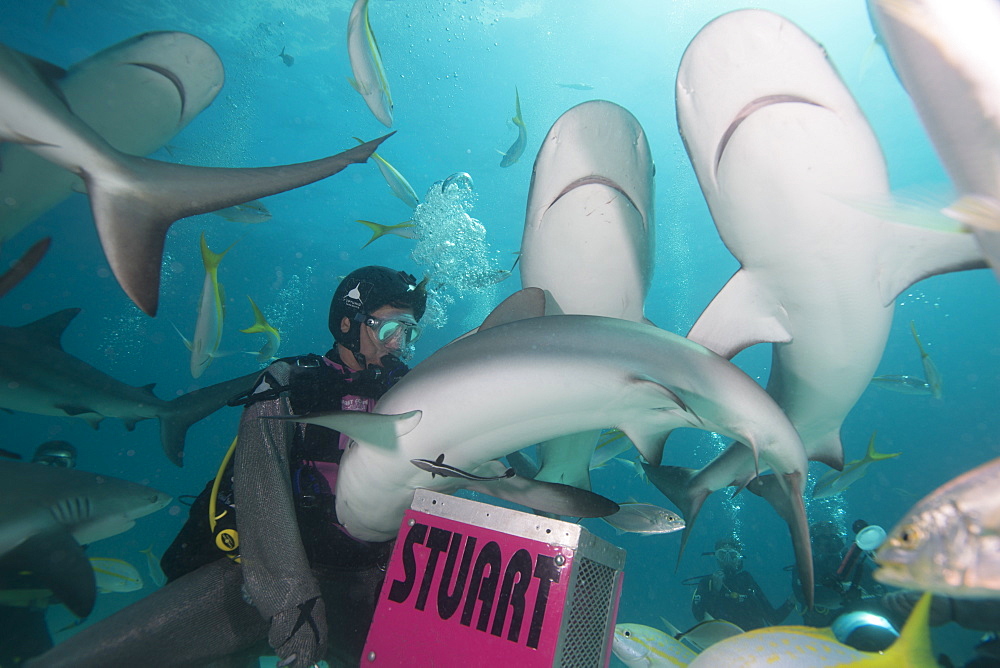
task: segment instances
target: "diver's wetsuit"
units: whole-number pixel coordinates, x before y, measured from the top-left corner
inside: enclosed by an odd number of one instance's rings
[[[375,401],[407,370],[403,365],[354,374],[330,359],[332,352],[326,358],[313,355],[276,361],[260,377],[240,420],[239,443],[234,456],[231,494],[223,487],[217,513],[234,501],[241,563],[237,564],[216,549],[207,525],[206,492],[192,508],[192,516],[164,557],[164,569],[171,581],[165,587],[61,643],[29,665],[46,666],[243,666],[274,645],[282,656],[297,655],[293,668],[309,666],[324,657],[332,665],[358,665],[392,543],[364,543],[349,536],[336,522],[333,492],[337,465],[347,438],[323,427],[261,417],[343,409],[370,411]]]
[[[720,583],[718,577],[711,575],[705,576],[700,580],[692,600],[692,613],[696,620],[703,620],[706,613],[717,619],[725,620],[740,627],[745,631],[781,623],[791,611],[793,604],[788,600],[777,610],[771,605],[750,573],[743,570],[732,573],[725,574]]]

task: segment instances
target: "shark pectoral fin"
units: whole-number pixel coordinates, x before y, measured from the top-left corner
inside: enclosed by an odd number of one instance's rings
[[[839,432],[835,432],[813,442],[807,448],[807,455],[809,460],[823,463],[838,471],[842,471],[844,467],[844,451]]]
[[[705,309],[687,334],[687,338],[700,344],[725,358],[730,359],[744,349],[758,343],[769,342],[788,343],[792,338],[788,328],[787,314],[777,301],[765,294],[746,270],[739,269]]]
[[[73,319],[80,313],[81,308],[69,308],[54,313],[17,328],[27,334],[36,346],[47,346],[62,350],[61,338],[65,330]]]
[[[88,616],[92,610],[96,599],[96,583],[93,569],[83,549],[68,532],[60,528],[30,538],[0,559],[0,568],[14,572],[29,571],[75,615],[82,618]]]
[[[746,488],[765,499],[787,523],[790,531],[799,576],[807,608],[813,608],[814,592],[814,577],[808,521],[806,515],[803,498],[804,476],[800,473],[789,473],[781,476],[773,475],[757,476]]]
[[[536,510],[564,516],[579,517],[603,517],[613,514],[619,510],[618,504],[598,494],[567,485],[538,481],[515,476],[507,478],[482,482],[472,481],[462,481],[462,487],[474,491],[522,505]]]
[[[69,416],[73,417],[77,417],[84,420],[93,429],[98,429],[100,423],[104,418],[104,416],[93,412],[92,408],[85,406],[81,406],[62,404],[53,406],[63,411]]]
[[[884,224],[890,233],[879,254],[879,290],[883,305],[890,306],[902,292],[918,281],[931,276],[952,272],[986,267],[987,263],[982,250],[973,235],[925,228],[893,220],[883,220]]]
[[[387,415],[354,411],[336,411],[298,416],[284,416],[274,419],[288,419],[303,423],[319,425],[346,434],[356,441],[384,448],[395,449],[398,437],[405,435],[417,426],[421,419],[422,411],[416,410],[396,415]]]

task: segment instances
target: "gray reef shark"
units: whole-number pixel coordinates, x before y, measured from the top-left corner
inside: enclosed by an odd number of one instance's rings
[[[82,546],[122,533],[132,527],[136,520],[165,507],[171,500],[170,496],[149,487],[107,476],[75,470],[0,459],[0,571],[32,571],[76,616],[85,617],[91,612],[96,595],[94,572]]]
[[[287,418],[340,430],[354,439],[341,460],[337,486],[337,514],[347,531],[359,539],[381,541],[394,537],[415,488],[449,492],[464,487],[547,511],[570,516],[597,516],[614,512],[578,504],[547,492],[525,499],[526,489],[511,485],[531,485],[519,476],[479,482],[460,477],[433,477],[410,460],[437,460],[477,476],[503,476],[508,468],[496,459],[532,444],[570,433],[615,426],[624,432],[648,461],[660,463],[665,438],[674,428],[689,427],[726,434],[743,442],[750,457],[780,472],[784,495],[807,532],[802,495],[807,463],[797,432],[761,386],[734,365],[696,343],[649,325],[606,317],[577,315],[544,315],[545,294],[532,287],[516,293],[497,308],[507,313],[543,316],[505,321],[489,318],[476,333],[454,341],[419,364],[381,398],[372,413],[339,412]],[[800,561],[807,586],[811,589],[811,559]],[[554,488],[577,493],[584,491],[560,484]],[[526,302],[512,309],[510,302]]]
[[[527,207],[519,263],[522,286],[545,289],[552,309],[565,314],[596,315],[646,323],[644,304],[652,276],[654,261],[654,167],[648,142],[641,125],[629,111],[612,102],[597,100],[576,105],[560,116],[549,131],[535,159]],[[590,458],[600,432],[587,432],[559,437],[540,446],[541,469],[537,479],[590,488]]]
[[[66,69],[38,59],[31,59],[32,68],[54,89],[76,116],[118,150],[131,155],[147,155],[162,147],[212,102],[223,85],[224,77],[223,65],[215,51],[201,39],[183,32],[148,32],[106,48]],[[84,185],[78,176],[17,144],[6,142],[0,146],[0,241],[11,238],[39,216],[70,195],[73,190],[84,191]]]
[[[961,223],[975,236],[989,259],[995,274],[1000,278],[1000,41],[994,38],[1000,31],[1000,5],[994,0],[965,0],[958,2],[943,0],[869,0],[869,11],[896,73],[910,97],[939,156],[960,195],[960,199],[941,213]]]
[[[131,431],[139,420],[159,418],[161,443],[165,453],[175,465],[182,465],[185,434],[191,425],[222,407],[232,397],[249,388],[258,372],[191,392],[169,401],[157,398],[152,391],[152,386],[135,387],[122,383],[63,350],[61,340],[64,330],[81,309],[66,309],[19,327],[0,327],[0,408],[36,414],[75,417],[85,420],[95,428],[105,417],[120,418]]]
[[[14,142],[81,177],[86,186],[95,223],[109,266],[125,292],[144,312],[154,316],[157,309],[161,264],[166,232],[177,219],[224,208],[305,185],[337,173],[351,164],[364,162],[388,135],[330,157],[299,164],[258,168],[211,168],[173,164],[129,155],[116,149],[69,109],[27,58],[0,44],[0,140]]]
[[[884,221],[852,205],[851,201],[887,197],[889,188],[884,158],[870,126],[819,44],[788,20],[763,10],[740,10],[714,19],[693,39],[682,59],[675,86],[679,129],[720,236],[742,266],[691,327],[688,337],[727,358],[756,343],[772,343],[772,364],[767,389],[798,430],[809,458],[842,468],[841,424],[870,381],[884,350],[898,294],[918,280],[935,274],[985,266],[973,238]],[[683,509],[696,508],[707,493],[728,485],[744,486],[755,474],[753,460],[735,443],[701,472],[674,470],[658,486]],[[685,513],[689,528],[694,518]]]

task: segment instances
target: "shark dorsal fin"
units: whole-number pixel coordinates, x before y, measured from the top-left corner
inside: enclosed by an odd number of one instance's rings
[[[514,293],[498,305],[487,317],[477,331],[483,331],[493,327],[529,318],[540,317],[546,315],[546,295],[544,290],[536,287],[528,287]]]
[[[61,339],[63,333],[70,323],[80,312],[81,308],[69,308],[54,313],[20,327],[19,329],[29,334],[36,345],[45,345],[62,350]]]

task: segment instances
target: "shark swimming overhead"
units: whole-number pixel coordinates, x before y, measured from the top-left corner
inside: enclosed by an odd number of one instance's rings
[[[520,490],[504,495],[506,485],[531,483],[518,476],[478,483],[459,477],[433,477],[410,461],[441,459],[453,468],[479,476],[501,476],[507,467],[495,460],[528,445],[568,433],[614,426],[625,432],[647,460],[659,462],[666,435],[675,428],[692,427],[736,436],[757,452],[762,464],[781,471],[790,503],[801,508],[806,461],[796,432],[762,388],[738,368],[695,343],[645,324],[594,316],[552,315],[502,322],[447,345],[414,368],[380,400],[371,414],[337,412],[288,418],[330,427],[349,435],[355,442],[345,451],[337,478],[337,516],[350,533],[361,540],[387,540],[394,536],[416,487],[449,492],[465,487],[518,502]],[[539,289],[524,289],[507,300],[532,301],[536,306],[519,311],[542,314],[545,298]],[[589,508],[554,508],[563,500],[555,497],[546,511],[584,517]],[[564,490],[583,491],[560,484]]]
[[[124,532],[135,524],[135,520],[165,507],[171,500],[170,496],[151,488],[111,477],[75,470],[0,459],[0,551],[0,569],[30,569],[79,617],[86,617],[92,609],[96,593],[94,572],[81,546]]]
[[[185,434],[191,425],[224,406],[229,399],[249,387],[258,374],[254,373],[188,393],[170,401],[161,400],[152,393],[152,386],[135,387],[122,383],[63,350],[61,340],[63,332],[80,310],[68,308],[21,327],[0,327],[0,393],[0,409],[47,415],[74,417],[85,420],[95,428],[105,417],[120,418],[131,431],[139,420],[159,418],[161,442],[164,451],[175,465],[182,465]]]
[[[644,303],[652,277],[654,248],[654,167],[649,146],[641,125],[628,110],[610,101],[587,101],[568,110],[553,124],[536,156],[526,212],[519,264],[522,286],[544,289],[560,313],[602,316],[644,322]],[[540,449],[542,464],[539,479],[589,488],[590,455],[600,434],[592,432],[568,435],[545,443]]]
[[[908,93],[939,156],[961,197],[941,213],[963,224],[975,236],[989,260],[996,275],[1000,278],[1000,68],[1000,43],[994,38],[1000,30],[1000,5],[994,0],[967,0],[958,4],[941,0],[868,0],[869,10],[897,76]]]
[[[677,119],[681,135],[721,238],[742,266],[691,327],[688,337],[727,358],[756,343],[772,343],[772,366],[766,389],[798,430],[808,457],[839,469],[843,464],[840,425],[872,379],[888,337],[896,296],[912,283],[930,275],[985,266],[973,238],[883,221],[849,204],[850,199],[886,197],[889,189],[884,158],[870,126],[818,43],[785,18],[762,10],[740,10],[720,16],[702,29],[684,52],[676,82]],[[723,486],[744,484],[753,474],[753,460],[736,443],[699,473],[675,470],[651,478],[680,508],[697,510],[705,495]],[[806,546],[795,544],[800,559]],[[685,512],[689,529],[695,518]]]
[[[365,162],[385,137],[323,159],[292,165],[257,168],[211,168],[173,164],[128,155],[116,149],[70,110],[41,77],[27,58],[0,44],[0,140],[14,142],[81,177],[86,186],[95,223],[108,263],[126,294],[146,313],[156,315],[162,257],[167,229],[179,218],[214,211],[306,185],[336,173],[351,164]]]
[[[224,81],[223,65],[212,47],[195,36],[180,32],[148,32],[108,47],[64,70],[55,65],[32,59],[32,66],[45,81],[56,90],[72,112],[118,150],[131,155],[147,155],[160,148],[185,127],[214,100]],[[78,176],[17,144],[7,142],[0,145],[0,225],[0,241],[11,238],[40,215],[70,195],[73,189],[83,191],[85,187]]]

